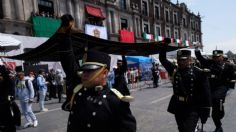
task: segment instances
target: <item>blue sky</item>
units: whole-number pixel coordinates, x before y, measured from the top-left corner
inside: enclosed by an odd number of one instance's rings
[[[184,2],[190,10],[194,12],[196,15],[199,11],[202,18],[202,31],[203,43],[204,47],[203,51],[211,53],[215,48],[224,50],[224,52],[226,52],[230,50],[234,53],[236,54],[236,0],[179,0],[179,3]],[[178,0],[170,0],[174,3]]]

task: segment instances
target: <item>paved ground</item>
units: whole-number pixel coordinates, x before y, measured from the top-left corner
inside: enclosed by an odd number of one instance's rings
[[[136,117],[138,130],[137,132],[177,132],[177,128],[176,123],[174,119],[174,116],[166,111],[172,92],[171,85],[165,81],[164,81],[159,88],[146,88],[141,90],[139,89],[135,89],[131,90],[132,94],[135,98],[135,101],[131,103],[131,108],[134,115]],[[37,113],[36,114],[39,121],[39,126],[36,128],[30,128],[19,130],[19,132],[65,132],[67,123],[68,113],[61,110],[60,108],[61,104],[57,103],[59,101],[55,99],[54,100],[46,102],[46,107],[49,108],[49,112],[39,113],[37,111],[38,109],[38,104],[34,104],[33,108]],[[225,106],[226,111],[226,115],[223,121],[223,127],[225,132],[236,132],[236,104],[235,106],[236,100],[236,93],[234,90],[227,98]],[[213,125],[211,117],[205,126],[205,131],[210,132],[214,130],[214,126]],[[25,121],[22,116],[23,124]]]

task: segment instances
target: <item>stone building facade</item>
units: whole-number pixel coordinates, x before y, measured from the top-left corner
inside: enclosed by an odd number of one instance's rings
[[[126,29],[129,31],[134,32],[135,42],[141,42],[146,41],[143,37],[143,32],[155,36],[167,37],[183,41],[187,40],[191,43],[202,43],[201,18],[199,14],[196,15],[190,11],[184,3],[179,3],[178,0],[174,3],[169,0],[0,0],[0,32],[13,34],[17,34],[29,36],[33,36],[33,24],[31,21],[31,17],[35,15],[42,15],[44,16],[49,15],[55,19],[66,13],[71,14],[75,19],[77,28],[84,30],[85,24],[92,24],[106,27],[108,34],[108,39],[116,41],[119,41],[119,29]],[[94,11],[90,12],[89,13],[87,8]]]

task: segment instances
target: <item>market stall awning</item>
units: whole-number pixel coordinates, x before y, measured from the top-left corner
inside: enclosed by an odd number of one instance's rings
[[[0,51],[3,52],[8,52],[12,50],[15,50],[20,48],[21,41],[18,40],[10,36],[5,36],[0,34]]]
[[[93,6],[87,5],[86,6],[86,11],[89,15],[100,18],[105,19],[105,18],[102,13],[101,9]]]

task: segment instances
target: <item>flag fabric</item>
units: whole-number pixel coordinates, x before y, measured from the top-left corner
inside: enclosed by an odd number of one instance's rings
[[[183,46],[189,46],[189,41],[187,40],[185,40],[183,44],[185,45]]]
[[[134,32],[131,32],[127,30],[123,29],[124,30],[119,30],[120,38],[120,42],[129,43],[134,43],[135,41],[134,36]]]
[[[149,40],[153,40],[154,38],[152,34],[143,33],[143,35],[144,39]]]
[[[163,41],[164,39],[164,37],[156,35],[155,37],[155,41]]]

